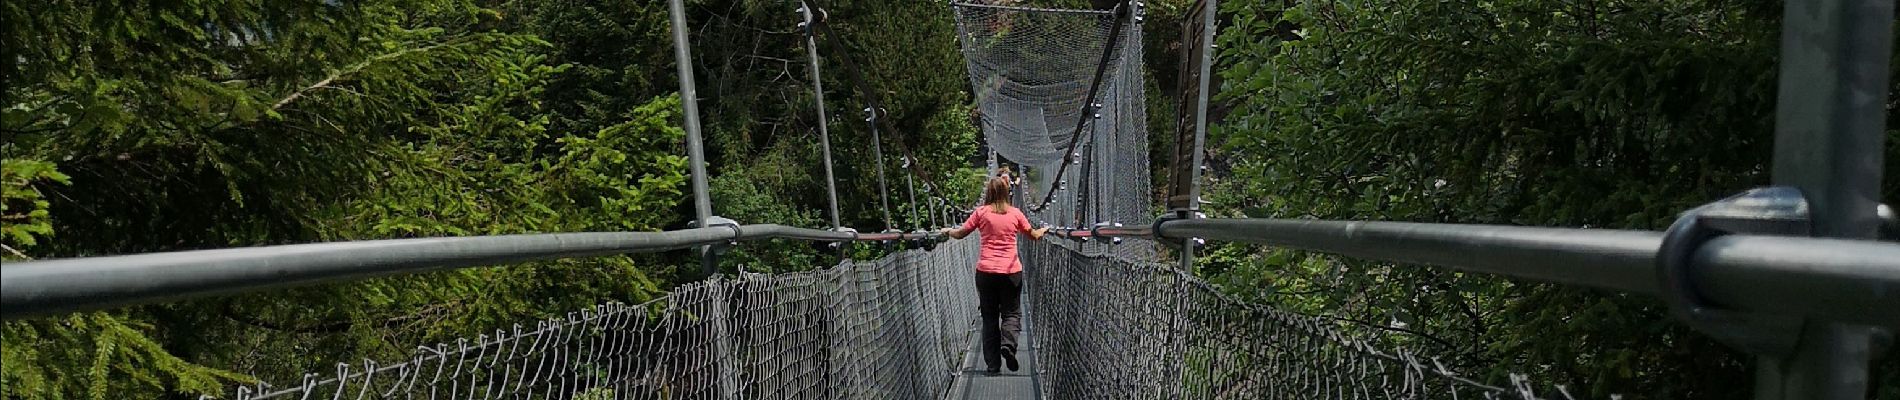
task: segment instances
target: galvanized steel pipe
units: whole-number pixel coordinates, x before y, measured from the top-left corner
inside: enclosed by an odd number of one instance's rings
[[[263,289],[358,280],[372,277],[539,260],[665,251],[737,241],[784,239],[820,241],[909,240],[932,238],[936,234],[920,233],[860,234],[765,224],[734,227],[723,226],[662,232],[594,232],[357,241],[174,252],[6,263],[0,270],[0,320],[215,295],[258,291]]]

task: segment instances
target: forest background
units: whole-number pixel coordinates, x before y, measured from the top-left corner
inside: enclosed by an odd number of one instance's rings
[[[646,231],[684,227],[691,217],[676,74],[664,2],[640,0],[195,0],[148,3],[38,0],[0,3],[0,65],[1,244],[5,261],[341,240],[572,231]],[[1681,210],[1769,181],[1781,2],[1739,0],[1397,0],[1374,3],[1280,0],[1222,3],[1215,124],[1210,133],[1209,213],[1218,217],[1303,217],[1660,230]],[[412,348],[611,302],[644,302],[697,277],[697,262],[684,252],[478,268],[9,322],[0,327],[0,396],[12,399],[193,398],[259,379],[284,383],[339,362],[400,357]],[[1197,272],[1246,298],[1336,320],[1344,328],[1441,356],[1449,366],[1495,383],[1516,372],[1572,387],[1576,395],[1727,399],[1747,396],[1748,359],[1672,321],[1654,299],[1244,245],[1215,245]],[[826,207],[811,85],[795,1],[693,0],[688,8],[716,214],[741,221],[824,228]],[[971,203],[981,176],[980,142],[948,6],[940,1],[833,0],[829,19],[891,115],[885,149],[908,149],[946,198]],[[830,52],[821,48],[844,225],[883,229],[873,163],[883,162],[895,183],[907,172],[893,150],[873,161],[858,95]],[[1163,182],[1178,123],[1182,23],[1191,1],[1149,1],[1145,47],[1156,182]],[[827,249],[796,242],[745,246],[722,258],[722,269],[774,272],[822,268],[838,261]],[[1882,200],[1900,201],[1900,130],[1889,129]],[[1900,363],[1889,355],[1877,370],[1875,398],[1900,398]],[[1082,0],[1002,1],[1029,7],[1093,7]],[[924,218],[905,221],[905,196],[890,196],[900,228],[928,225]],[[1895,121],[1897,95],[1889,90],[1888,121]]]

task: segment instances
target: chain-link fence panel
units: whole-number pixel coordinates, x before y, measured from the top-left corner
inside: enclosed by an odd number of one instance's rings
[[[976,256],[976,240],[948,242],[932,250],[909,250],[871,261],[847,261],[833,268],[808,272],[720,277],[680,287],[667,296],[639,305],[606,304],[560,317],[452,342],[421,346],[406,360],[371,360],[306,374],[296,385],[245,385],[234,390],[237,399],[839,399],[931,398],[943,395],[956,375],[977,309],[972,270]]]
[[[1025,243],[1026,269],[1035,345],[1042,370],[1043,397],[1053,399],[1402,399],[1449,398],[1570,399],[1564,387],[1537,385],[1523,375],[1514,375],[1507,385],[1491,385],[1464,377],[1433,360],[1401,348],[1383,348],[1371,337],[1346,333],[1330,320],[1276,310],[1267,305],[1241,301],[1184,271],[1162,264],[1075,250],[1076,243],[1058,241]]]

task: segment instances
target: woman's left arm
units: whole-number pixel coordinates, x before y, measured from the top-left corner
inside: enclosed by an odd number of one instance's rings
[[[1034,226],[1025,218],[1027,216],[1017,215],[1018,224],[1021,228],[1021,232],[1026,233],[1031,240],[1040,240],[1049,229],[1047,226],[1039,228],[1031,228]]]

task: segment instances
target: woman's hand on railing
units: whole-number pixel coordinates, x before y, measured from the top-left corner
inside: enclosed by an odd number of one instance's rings
[[[1033,240],[1040,240],[1051,228],[1045,225],[1044,227],[1032,229],[1029,233],[1030,238]]]

